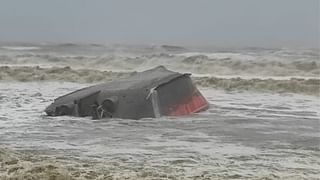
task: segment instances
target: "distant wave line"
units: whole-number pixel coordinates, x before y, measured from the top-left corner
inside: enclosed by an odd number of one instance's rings
[[[89,69],[73,69],[69,67],[55,67],[45,68],[37,66],[16,66],[12,67],[6,66],[0,66],[0,80],[5,81],[17,81],[21,82],[40,81],[54,81],[86,83],[98,83],[111,81],[115,79],[123,78],[131,76],[136,73],[135,71],[129,72],[122,72],[104,71]],[[252,78],[254,79],[246,79],[239,77],[226,78],[216,77],[199,77],[195,76],[193,79],[195,83],[203,87],[222,89],[229,91],[252,91],[284,93],[294,93],[320,96],[320,78],[315,79],[293,78],[281,80],[272,78],[266,79]]]

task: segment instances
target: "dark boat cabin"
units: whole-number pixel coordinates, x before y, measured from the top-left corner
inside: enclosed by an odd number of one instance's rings
[[[68,115],[82,117],[87,116],[91,116],[95,119],[104,118],[118,118],[137,119],[149,117],[172,116],[178,116],[187,115],[205,110],[208,108],[209,104],[192,82],[189,74],[183,74],[167,70],[162,65],[153,69],[138,73],[133,76],[98,85],[93,86],[81,89],[55,99],[53,103],[46,108],[45,112],[50,116],[55,116]]]

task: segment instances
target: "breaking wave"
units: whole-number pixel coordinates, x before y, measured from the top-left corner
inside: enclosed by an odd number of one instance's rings
[[[0,54],[0,64],[5,65],[37,65],[50,67],[55,66],[69,66],[73,68],[77,68],[90,67],[90,69],[121,71],[140,71],[152,68],[152,67],[162,65],[172,70],[182,72],[188,72],[196,74],[208,74],[216,76],[223,75],[237,75],[274,76],[297,76],[316,77],[320,75],[319,53],[311,51],[300,54],[289,55],[284,52],[279,53],[277,52],[259,55],[259,54],[233,52],[201,53],[179,53],[181,54],[169,53],[136,54],[110,53],[104,54],[94,53],[91,55],[71,54],[40,53],[28,52],[30,53]]]
[[[25,51],[32,50],[36,50],[40,49],[40,47],[32,46],[1,46],[0,48],[8,50],[19,51]]]
[[[37,66],[32,67],[30,66],[0,66],[0,80],[9,81],[19,81],[23,82],[34,81],[63,81],[85,83],[92,83],[105,82],[117,79],[131,76],[137,72],[133,71],[129,72],[120,72],[104,71],[89,69],[75,69],[68,67],[55,67],[45,68]],[[240,91],[244,90],[268,92],[293,93],[299,93],[320,96],[320,78],[300,78],[278,79],[273,79],[271,78],[267,79],[255,78],[251,79],[237,78],[205,77],[193,77],[193,78],[195,83],[203,87],[209,87],[227,90],[230,91]]]
[[[287,80],[265,79],[256,79],[258,78],[253,79],[231,78],[229,79],[213,77],[203,77],[201,78],[195,78],[195,82],[201,86],[206,87],[220,88],[225,90],[232,91],[246,90],[266,92],[289,93],[299,93],[320,96],[320,79],[306,79],[292,78]]]
[[[19,66],[15,67],[3,66],[0,69],[0,80],[12,81],[11,80],[24,82],[33,81],[64,81],[75,82],[86,83],[97,82],[108,81],[119,78],[127,77],[135,73],[135,72],[130,73],[105,71],[101,71],[89,69],[82,69],[76,70],[69,67],[60,67],[42,68],[38,66],[33,67],[29,66]]]

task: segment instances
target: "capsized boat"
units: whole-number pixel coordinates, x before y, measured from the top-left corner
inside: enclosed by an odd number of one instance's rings
[[[208,109],[209,104],[197,88],[193,83],[190,77],[191,74],[183,74],[171,71],[162,66],[160,66],[143,72],[139,72],[128,78],[124,78],[101,84],[88,87],[78,90],[57,98],[55,101],[44,110],[50,116],[59,116],[66,115],[82,117],[90,116],[94,119],[107,118],[116,118],[137,119],[150,117],[155,118],[162,116],[181,116],[199,112]]]

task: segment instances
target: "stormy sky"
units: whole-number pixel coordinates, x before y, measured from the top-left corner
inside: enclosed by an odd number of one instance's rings
[[[111,44],[115,43],[126,44],[161,44],[213,46],[242,46],[277,47],[319,47],[319,15],[319,0],[0,0],[0,42],[52,42],[97,43]]]

